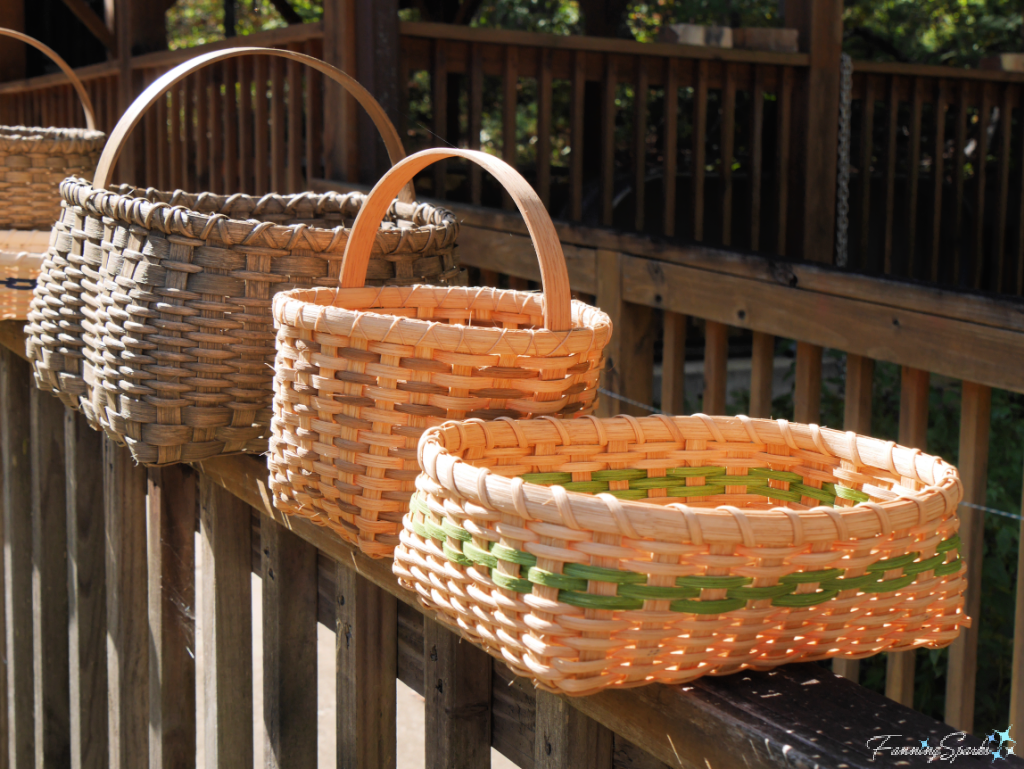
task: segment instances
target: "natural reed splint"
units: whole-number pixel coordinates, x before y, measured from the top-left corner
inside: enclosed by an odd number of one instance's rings
[[[118,442],[126,443],[137,461],[150,466],[195,461],[221,454],[266,451],[269,428],[273,354],[272,297],[278,291],[299,286],[336,285],[349,229],[365,198],[358,194],[231,196],[109,187],[112,171],[128,136],[145,112],[185,77],[208,64],[244,55],[279,56],[307,65],[343,86],[367,110],[382,135],[392,161],[405,157],[400,138],[379,104],[352,77],[316,59],[291,51],[257,48],[234,48],[203,54],[169,71],[147,88],[119,121],[101,157],[94,182],[69,178],[60,189],[67,207],[52,258],[54,279],[40,286],[29,347],[40,386],[55,392]],[[370,233],[367,248],[376,285],[458,282],[461,274],[453,255],[458,226],[451,212],[415,202],[410,185],[385,203],[388,221]],[[59,336],[45,320],[58,311],[62,324]]]
[[[963,493],[956,469],[941,460],[895,444],[811,425],[699,415],[689,417],[593,418],[564,422],[549,419],[452,422],[427,431],[418,447],[422,473],[395,553],[394,572],[438,618],[545,689],[575,695],[654,682],[681,683],[702,676],[836,656],[859,658],[881,652],[946,646],[969,621],[963,613],[966,569],[959,555],[957,506]]]
[[[295,290],[275,297],[274,312],[278,333],[269,464],[274,503],[285,513],[304,516],[329,527],[373,556],[391,556],[418,472],[416,444],[424,430],[450,419],[547,416],[574,417],[592,412],[604,350],[612,329],[607,314],[571,298],[564,257],[553,225],[536,193],[510,165],[482,152],[437,149],[420,152],[395,165],[372,191],[352,230],[337,289]],[[544,296],[491,288],[363,288],[363,281],[373,233],[391,197],[418,172],[436,160],[463,157],[487,169],[505,186],[524,217],[539,256]]]
[[[27,317],[33,292],[44,256],[49,247],[51,232],[47,230],[0,230],[0,320],[22,320]]]

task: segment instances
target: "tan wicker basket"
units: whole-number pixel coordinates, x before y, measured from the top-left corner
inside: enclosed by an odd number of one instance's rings
[[[92,182],[69,178],[60,188],[66,209],[52,258],[53,280],[39,282],[30,329],[30,351],[40,385],[55,392],[118,442],[126,443],[137,461],[150,466],[195,461],[226,453],[266,451],[269,426],[274,345],[270,302],[275,292],[299,286],[335,285],[350,225],[365,196],[329,194],[267,195],[260,198],[108,187],[112,171],[127,136],[145,112],[175,84],[203,66],[229,58],[256,54],[283,57],[312,67],[346,88],[371,115],[394,162],[405,156],[399,136],[380,106],[354,79],[319,60],[291,51],[257,48],[233,48],[200,55],[164,74],[140,95],[113,130]],[[454,253],[458,225],[451,212],[415,202],[410,184],[388,205],[388,221],[372,234],[372,261],[377,284],[460,281]],[[65,333],[56,334],[58,319]]]
[[[969,622],[964,613],[965,568],[959,554],[957,506],[963,493],[956,469],[941,460],[895,444],[811,425],[699,415],[688,417],[452,422],[426,432],[418,447],[422,473],[395,553],[394,572],[443,621],[544,689],[575,695],[654,682],[679,683],[701,676],[837,656],[859,658],[880,652],[947,646]]]
[[[277,296],[273,307],[278,330],[274,385],[274,412],[269,460],[270,482],[275,504],[285,513],[304,516],[331,529],[372,556],[391,556],[418,470],[415,447],[423,430],[452,418],[549,415],[567,417],[591,413],[596,401],[598,377],[612,325],[606,313],[571,299],[565,261],[554,227],[537,195],[512,167],[485,153],[437,148],[416,154],[395,165],[375,187],[355,223],[345,256],[338,289],[297,290]],[[362,288],[373,233],[394,191],[433,161],[456,156],[474,161],[495,175],[510,193],[525,218],[540,260],[544,295],[488,288]]]
[[[86,119],[87,129],[43,127],[0,126],[0,229],[38,230],[49,231],[61,211],[57,187],[65,177],[74,174],[92,174],[104,142],[104,134],[96,130],[93,108],[86,89],[67,63],[49,47],[29,36],[6,28],[0,28],[0,37],[14,38],[44,52],[68,76],[82,103]]]
[[[22,320],[27,317],[33,289],[36,283],[45,254],[48,249],[51,233],[47,231],[33,230],[0,230],[0,320]]]

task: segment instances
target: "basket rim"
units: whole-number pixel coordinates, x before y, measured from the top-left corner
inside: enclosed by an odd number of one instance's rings
[[[890,536],[893,532],[922,526],[955,513],[964,493],[957,469],[942,459],[892,442],[828,428],[778,420],[696,415],[680,417],[657,416],[640,418],[624,415],[605,419],[589,416],[561,422],[545,416],[530,420],[453,420],[427,430],[420,439],[417,458],[423,471],[416,481],[419,491],[452,493],[484,507],[527,520],[533,518],[558,525],[638,539],[666,540],[696,544],[741,544],[748,547],[783,547]],[[882,502],[861,502],[849,507],[816,506],[805,511],[776,506],[764,510],[729,506],[695,507],[680,503],[665,505],[573,491],[502,476],[457,457],[448,445],[452,438],[462,444],[468,439],[492,441],[494,433],[503,433],[504,443],[521,446],[526,432],[543,435],[543,442],[555,445],[597,445],[603,430],[607,441],[674,443],[683,426],[710,442],[727,442],[732,439],[779,445],[831,456],[841,461],[858,457],[863,464],[920,482],[925,488]],[[888,467],[867,460],[888,456]],[[590,443],[572,439],[592,435]]]
[[[600,309],[574,299],[570,306],[575,328],[567,331],[552,331],[542,328],[512,329],[449,323],[372,311],[367,308],[379,302],[387,307],[419,307],[506,312],[542,316],[545,299],[541,294],[488,287],[444,287],[419,284],[411,286],[395,286],[344,288],[314,287],[280,292],[273,299],[273,315],[277,329],[310,330],[337,336],[360,336],[370,341],[415,346],[427,344],[448,352],[481,355],[511,354],[551,359],[557,355],[569,356],[604,348],[611,337],[612,325],[610,317]],[[338,301],[345,301],[349,306],[338,306]]]
[[[106,135],[103,131],[77,127],[56,127],[13,125],[0,124],[0,142],[23,141],[29,141],[41,143],[48,140],[55,144],[71,141],[80,142],[87,142],[101,148],[106,140]]]

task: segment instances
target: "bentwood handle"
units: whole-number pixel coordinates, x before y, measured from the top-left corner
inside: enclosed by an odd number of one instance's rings
[[[189,75],[210,64],[247,55],[263,55],[280,57],[304,64],[328,77],[351,94],[366,111],[381,134],[392,165],[405,157],[405,152],[398,132],[381,106],[366,89],[351,76],[327,63],[308,55],[286,50],[256,47],[235,47],[211,52],[197,56],[175,67],[156,80],[137,97],[113,129],[101,155],[93,181],[94,188],[106,188],[110,183],[113,170],[128,136],[148,109],[167,93],[169,89]],[[414,202],[413,186],[409,184],[397,197],[404,202]]]
[[[39,50],[49,57],[69,78],[80,99],[85,115],[87,128],[95,131],[95,114],[91,100],[84,85],[65,60],[49,47],[32,37],[10,29],[0,27],[0,36],[10,37],[23,42]]]
[[[341,288],[357,288],[363,286],[376,233],[397,191],[410,182],[417,173],[433,163],[447,158],[460,157],[472,161],[491,173],[503,186],[515,202],[525,221],[538,256],[545,299],[544,325],[550,331],[566,331],[571,329],[571,294],[564,254],[554,226],[540,198],[526,180],[509,164],[489,154],[478,151],[443,148],[434,148],[416,153],[395,164],[374,187],[361,209],[350,232],[339,277]]]

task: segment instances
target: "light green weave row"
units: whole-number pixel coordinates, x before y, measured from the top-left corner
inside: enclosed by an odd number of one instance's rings
[[[780,577],[777,586],[751,587],[752,578],[737,576],[677,576],[674,586],[648,586],[646,574],[566,562],[560,575],[540,568],[534,555],[492,542],[486,551],[472,541],[472,534],[446,516],[439,527],[427,517],[423,522],[411,521],[413,531],[423,538],[439,541],[446,558],[461,566],[483,566],[490,570],[490,578],[499,587],[521,593],[531,593],[535,585],[558,589],[558,601],[578,607],[609,610],[639,610],[647,600],[668,600],[671,611],[698,614],[716,614],[743,608],[749,601],[771,599],[773,606],[797,608],[814,606],[836,598],[843,591],[855,589],[864,593],[887,593],[907,587],[923,572],[932,571],[936,577],[951,574],[960,570],[961,558],[945,563],[946,552],[960,547],[960,537],[956,535],[940,543],[935,556],[919,561],[920,552],[912,552],[875,562],[866,568],[867,574],[850,577],[840,568],[798,572]],[[618,584],[616,595],[596,595],[588,593],[589,581]],[[526,577],[513,577],[498,570],[499,562],[518,565]],[[714,600],[698,600],[702,590],[725,589],[727,598]],[[430,512],[419,493],[411,499],[411,509],[426,516]],[[817,583],[818,588],[815,592],[795,594],[801,584]],[[902,576],[884,580],[884,572],[902,569]],[[448,539],[461,543],[461,550],[449,544]]]

